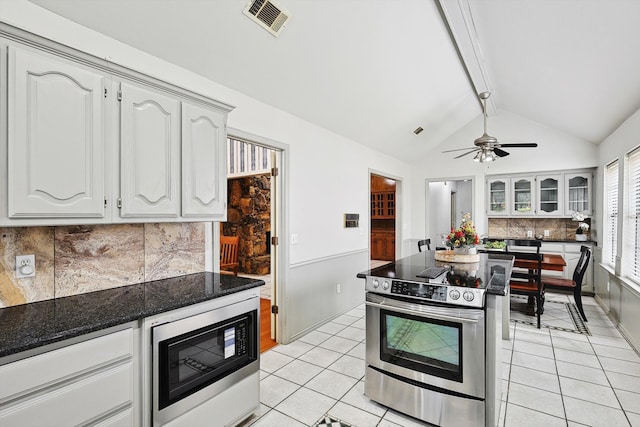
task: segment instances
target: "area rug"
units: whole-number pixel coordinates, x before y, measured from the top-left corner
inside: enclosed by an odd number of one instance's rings
[[[351,425],[332,416],[328,414],[326,414],[322,417],[323,418],[316,423],[315,423],[313,427],[352,427]]]
[[[583,321],[575,304],[571,302],[554,301],[547,299],[544,304],[544,311],[541,317],[541,327],[575,333],[591,335],[590,331]],[[527,315],[527,297],[519,295],[512,295],[510,301],[511,307],[511,311],[510,315],[513,322],[537,326],[537,321],[536,316]]]

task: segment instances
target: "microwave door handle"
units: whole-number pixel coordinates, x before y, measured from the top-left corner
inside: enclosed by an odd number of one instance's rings
[[[453,316],[449,316],[439,313],[435,313],[422,310],[417,310],[407,309],[394,304],[382,304],[366,301],[365,304],[372,307],[412,315],[425,318],[430,318],[454,322],[474,324],[478,324],[478,319]]]

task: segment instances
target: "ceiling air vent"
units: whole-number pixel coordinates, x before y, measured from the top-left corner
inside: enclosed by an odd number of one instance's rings
[[[284,27],[291,15],[273,2],[269,0],[250,0],[243,12],[246,15],[272,34],[272,35],[277,36]]]

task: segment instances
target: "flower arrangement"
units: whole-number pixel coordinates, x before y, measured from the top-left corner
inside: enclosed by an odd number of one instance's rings
[[[590,225],[583,221],[588,217],[582,213],[576,212],[572,215],[572,219],[573,221],[577,221],[579,222],[578,226],[576,230],[576,234],[583,234],[587,231],[588,231],[590,227],[588,226]]]
[[[471,215],[469,213],[465,213],[461,221],[459,228],[455,229],[452,228],[447,238],[447,247],[454,248],[477,245],[479,242],[479,238],[474,225],[471,219]]]
[[[578,227],[576,230],[576,234],[583,234],[587,231],[589,230],[589,225],[586,223],[583,222],[579,223]]]

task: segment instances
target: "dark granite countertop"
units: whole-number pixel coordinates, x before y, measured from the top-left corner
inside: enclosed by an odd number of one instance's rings
[[[389,263],[373,269],[358,273],[356,277],[365,279],[369,276],[429,283],[429,279],[418,277],[421,272],[430,267],[446,267],[451,269],[452,277],[470,277],[481,280],[470,280],[468,286],[476,287],[481,286],[486,290],[487,294],[505,296],[507,283],[510,278],[514,257],[500,252],[479,254],[479,263],[448,263],[435,260],[435,250],[428,250]],[[467,283],[455,283],[456,286],[467,286]],[[496,274],[496,271],[501,271],[501,274]]]
[[[545,238],[539,239],[542,243],[571,243],[582,244],[587,243],[597,245],[597,241],[593,240],[580,241],[573,239],[558,239]],[[530,240],[538,240],[534,238],[526,238],[518,237],[520,238],[512,237],[490,237],[487,239],[494,240],[505,240],[509,239]]]
[[[175,309],[217,298],[264,285],[265,281],[215,273],[203,272],[193,274],[110,289],[10,307],[0,309],[0,357],[31,349]]]

